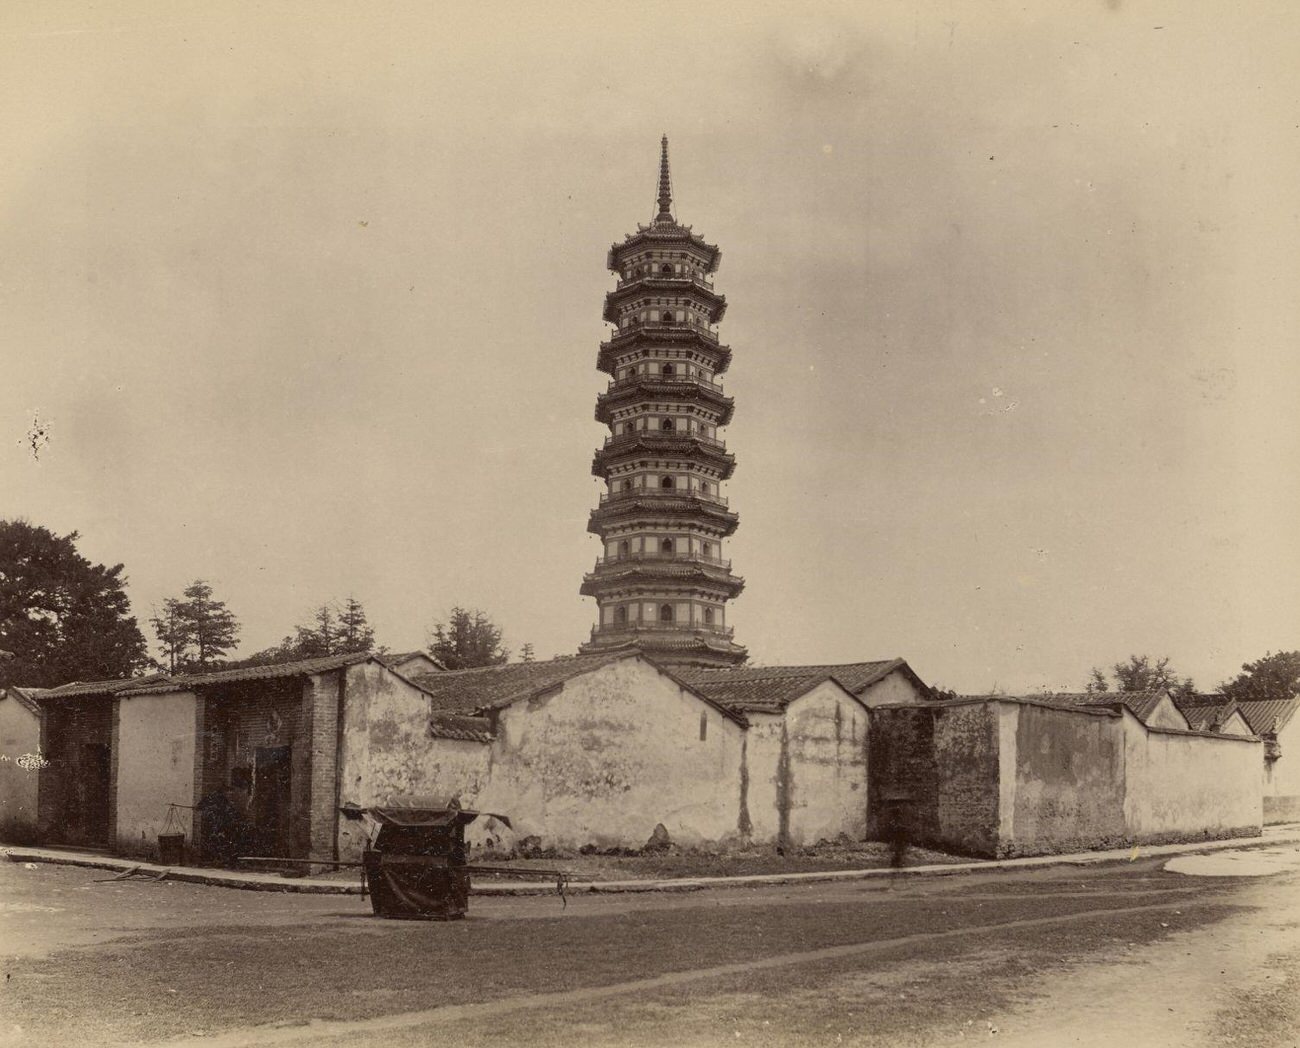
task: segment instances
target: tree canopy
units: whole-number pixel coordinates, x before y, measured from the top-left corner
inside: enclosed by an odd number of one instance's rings
[[[509,651],[502,646],[503,632],[480,610],[467,610],[458,606],[450,611],[447,622],[434,624],[428,651],[449,670],[472,668],[504,664],[509,659]]]
[[[338,654],[368,653],[376,649],[374,631],[369,625],[364,607],[355,597],[350,596],[340,605],[332,601],[323,603],[312,612],[308,623],[296,626],[293,634],[287,636],[277,645],[259,652],[242,661],[248,664],[291,661]]]
[[[224,665],[227,653],[237,645],[240,631],[239,623],[224,602],[216,599],[211,586],[206,580],[198,579],[185,589],[181,597],[167,598],[149,621],[158,637],[161,668],[173,673],[200,672]]]
[[[1300,693],[1300,651],[1269,653],[1257,660],[1243,664],[1242,671],[1232,680],[1221,685],[1222,693],[1235,700],[1284,699]]]
[[[0,521],[0,648],[9,654],[0,661],[0,685],[48,687],[79,680],[86,681],[128,677],[147,664],[147,644],[129,608],[122,563],[112,567],[92,563],[76,551],[77,531],[62,536],[24,521]]]
[[[1194,685],[1190,677],[1182,677],[1172,668],[1168,656],[1153,660],[1149,655],[1130,655],[1128,661],[1112,664],[1111,673],[1116,691],[1145,691],[1158,688],[1168,689],[1176,695],[1192,694]],[[1112,690],[1106,675],[1100,668],[1093,667],[1085,690],[1091,693],[1104,693]]]

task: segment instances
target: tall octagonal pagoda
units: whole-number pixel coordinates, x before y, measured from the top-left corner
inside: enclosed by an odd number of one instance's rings
[[[721,253],[673,216],[667,138],[662,140],[657,213],[651,222],[609,249],[608,264],[618,283],[606,296],[604,319],[617,328],[600,347],[596,367],[612,377],[607,390],[598,396],[595,417],[611,431],[593,459],[593,473],[607,483],[587,527],[603,541],[604,553],[583,580],[581,593],[597,598],[599,620],[582,652],[595,653],[633,645],[667,666],[723,667],[745,662],[747,650],[733,641],[725,606],[743,589],[743,580],[733,574],[723,546],[739,525],[721,489],[736,465],[717,431],[732,418],[733,399],[725,395],[718,378],[730,364],[731,350],[720,343],[715,326],[725,313],[726,301],[712,286]]]

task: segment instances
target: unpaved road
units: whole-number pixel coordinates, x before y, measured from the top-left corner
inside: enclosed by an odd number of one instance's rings
[[[652,896],[580,896],[563,911],[554,898],[473,899],[469,921],[447,924],[378,921],[355,898],[258,894],[162,882],[95,882],[97,871],[0,863],[0,951],[7,971],[0,1003],[0,1044],[332,1045],[727,1045],[848,1044],[869,1046],[995,1043],[1029,1046],[1297,1044],[1300,994],[1300,848],[1288,846],[1217,858],[1207,869],[1178,872],[1153,859],[1112,867],[902,879],[894,886],[871,882]]]

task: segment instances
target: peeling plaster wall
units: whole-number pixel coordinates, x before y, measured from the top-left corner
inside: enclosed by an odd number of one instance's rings
[[[168,804],[189,806],[194,804],[196,697],[191,691],[125,697],[118,700],[116,817],[115,850],[128,854],[157,855],[157,836],[167,828]],[[181,828],[189,845],[193,843],[189,810],[177,809]]]
[[[1122,846],[1127,835],[1124,811],[1125,751],[1119,716],[999,702],[999,716],[1014,723],[1014,747],[1002,749],[1003,768],[1013,770],[1014,790],[1011,819],[1002,821],[998,852],[1000,856],[1043,854]]]
[[[338,802],[368,806],[384,804],[394,797],[452,791],[442,789],[438,781],[439,760],[445,755],[441,741],[429,738],[430,703],[428,695],[378,663],[361,663],[347,668],[343,689],[339,759],[340,774],[337,789]],[[356,858],[364,844],[365,829],[363,824],[340,819],[337,827],[339,858]]]
[[[511,816],[517,837],[536,835],[549,845],[576,847],[585,845],[640,847],[661,822],[675,842],[718,841],[738,834],[741,821],[740,785],[743,729],[639,658],[610,663],[568,681],[558,691],[502,709],[487,782],[472,800],[477,807]]]
[[[1255,739],[1149,729],[1128,711],[1124,711],[1122,725],[1125,753],[1125,820],[1129,837],[1135,841],[1152,842],[1259,835],[1262,831],[1262,743]]]
[[[749,713],[746,746],[747,797],[752,839],[756,841],[779,841],[788,830],[788,821],[782,814],[782,806],[788,791],[782,777],[788,774],[788,766],[782,759],[785,742],[786,719],[783,714]]]
[[[855,840],[864,840],[867,830],[867,714],[861,703],[835,683],[827,680],[790,704],[785,713],[785,783],[781,798],[786,806],[786,840],[795,845],[811,844],[845,834]]]
[[[0,695],[0,839],[20,844],[36,833],[37,823],[37,770],[23,768],[16,762],[25,754],[37,754],[40,748],[40,718],[15,698]]]

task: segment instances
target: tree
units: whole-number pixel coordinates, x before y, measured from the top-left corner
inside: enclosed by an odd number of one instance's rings
[[[1111,669],[1116,691],[1145,691],[1153,689],[1167,689],[1179,696],[1194,693],[1194,682],[1188,677],[1182,678],[1172,669],[1168,656],[1154,661],[1147,655],[1131,655],[1127,662],[1115,663]],[[1091,671],[1085,690],[1090,693],[1105,693],[1111,690],[1106,674],[1095,666]]]
[[[448,617],[448,622],[435,624],[428,649],[430,654],[450,670],[499,665],[507,661],[509,653],[502,645],[502,631],[480,610],[469,611],[458,606],[452,609]]]
[[[369,652],[375,649],[375,638],[373,629],[369,625],[364,608],[360,602],[350,595],[344,603],[342,610],[338,612],[338,644],[340,652]]]
[[[284,638],[279,645],[256,653],[244,662],[250,664],[291,661],[339,654],[368,653],[375,650],[374,630],[369,626],[363,604],[353,597],[348,597],[340,611],[334,602],[323,603],[311,613],[312,625],[297,625],[293,634]]]
[[[535,661],[535,653],[533,643],[527,642],[521,646],[520,657],[520,662],[529,663]]]
[[[202,672],[223,664],[228,651],[237,646],[240,629],[239,623],[224,602],[214,598],[212,588],[206,580],[198,579],[185,589],[181,597],[164,600],[161,611],[156,611],[151,623],[159,639],[159,650],[164,659],[163,666],[170,672]]]
[[[24,521],[0,521],[0,648],[12,656],[0,660],[0,685],[55,686],[67,682],[129,677],[147,664],[147,644],[130,610],[122,564],[110,567],[93,563],[76,552],[77,532],[62,536]]]
[[[1284,699],[1300,693],[1300,651],[1268,653],[1260,659],[1242,665],[1242,671],[1232,680],[1221,685],[1221,689],[1225,695],[1234,700]]]

